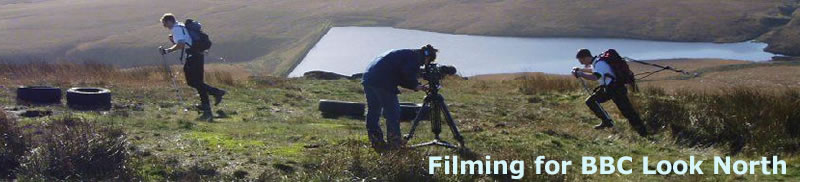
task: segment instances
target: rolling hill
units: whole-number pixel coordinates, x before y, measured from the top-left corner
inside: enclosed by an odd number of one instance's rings
[[[214,0],[194,1],[125,0],[117,1],[93,0],[2,0],[0,7],[0,60],[11,62],[45,61],[96,62],[119,65],[127,67],[160,63],[155,48],[166,43],[166,32],[157,21],[164,12],[172,12],[183,18],[193,18],[202,21],[215,43],[210,55],[211,62],[242,63],[257,74],[283,75],[290,71],[315,42],[332,26],[389,26],[449,33],[507,36],[550,37],[608,37],[678,41],[739,42],[758,38],[771,43],[769,51],[798,56],[799,48],[799,12],[799,2],[792,1],[744,0],[635,1],[615,0],[601,2],[586,0],[511,1],[485,0],[465,1],[461,0],[432,1],[428,0],[386,1],[362,0],[305,1],[295,0],[248,0],[218,1]]]

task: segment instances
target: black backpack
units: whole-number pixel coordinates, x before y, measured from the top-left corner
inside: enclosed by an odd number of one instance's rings
[[[632,86],[632,91],[638,91],[636,84],[635,74],[632,72],[627,63],[626,60],[619,55],[615,49],[609,49],[602,53],[599,57],[599,61],[604,61],[608,63],[613,71],[615,77],[612,84],[615,85],[619,85],[624,86],[622,85],[628,84]]]
[[[190,19],[184,21],[184,26],[193,41],[191,46],[189,49],[196,52],[203,52],[211,48],[212,44],[211,40],[209,39],[209,35],[202,31],[202,25],[197,21]]]

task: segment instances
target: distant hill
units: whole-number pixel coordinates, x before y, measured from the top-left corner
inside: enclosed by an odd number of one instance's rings
[[[799,44],[799,13],[793,13],[799,6],[797,1],[745,0],[614,0],[602,1],[580,0],[523,0],[515,1],[481,0],[468,1],[460,0],[421,0],[399,1],[353,0],[326,1],[316,0],[277,0],[263,1],[233,0],[229,1],[197,0],[164,1],[158,0],[29,0],[0,0],[0,51],[0,59],[7,61],[40,61],[69,60],[74,62],[91,61],[127,66],[154,64],[160,60],[155,47],[166,42],[167,31],[160,27],[158,20],[164,12],[172,12],[183,18],[194,18],[202,21],[215,43],[210,55],[211,61],[242,62],[257,73],[268,73],[283,75],[293,68],[310,47],[332,26],[384,26],[463,34],[546,37],[551,36],[590,37],[606,37],[682,41],[730,42],[751,40],[763,36],[763,40],[771,43],[770,51],[798,56]],[[797,23],[796,30],[790,22],[793,14]]]

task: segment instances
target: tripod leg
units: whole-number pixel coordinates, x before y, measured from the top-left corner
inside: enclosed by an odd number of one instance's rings
[[[412,122],[412,126],[409,132],[403,139],[407,141],[410,140],[413,136],[417,126],[422,118],[421,116],[427,115],[430,110],[429,102],[427,99],[423,104],[418,114]]]
[[[444,101],[441,101],[439,105],[442,109],[445,115],[448,124],[453,134],[455,139],[460,143],[463,148],[465,145],[464,139],[459,132],[455,122],[449,111],[448,107],[445,105]]]
[[[430,117],[432,125],[432,131],[435,135],[435,139],[440,140],[439,134],[441,133],[441,120],[443,119],[441,115],[442,108],[440,107],[442,104],[438,102],[434,101],[432,104],[433,107],[431,108],[432,110],[431,117]]]

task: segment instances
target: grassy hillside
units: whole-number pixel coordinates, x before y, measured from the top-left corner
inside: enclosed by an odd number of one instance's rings
[[[672,60],[654,60],[650,62],[668,66],[694,73],[698,73],[698,76],[686,76],[670,71],[664,71],[656,73],[643,79],[638,80],[637,84],[641,87],[655,87],[663,89],[668,92],[673,92],[685,90],[693,90],[697,92],[705,92],[718,91],[723,87],[739,87],[744,86],[762,88],[800,88],[800,72],[799,59],[789,62],[757,62],[733,60],[693,59],[674,59]],[[545,76],[541,73],[507,73],[503,74],[478,75],[469,78],[476,80],[489,80],[493,81],[504,80],[515,80],[522,79],[528,76]],[[630,66],[635,74],[660,70],[660,68],[630,62]],[[557,77],[560,75],[548,75]]]
[[[327,1],[277,0],[195,1],[124,0],[120,1],[92,0],[77,1],[59,0],[29,1],[7,0],[0,7],[0,36],[4,41],[0,45],[0,59],[15,62],[64,58],[73,62],[97,62],[127,66],[154,64],[160,61],[155,47],[166,42],[166,33],[157,21],[163,12],[173,12],[184,18],[194,18],[202,21],[215,43],[210,55],[211,62],[231,63],[246,62],[254,72],[283,75],[290,70],[329,27],[354,25],[367,26],[386,26],[463,34],[543,37],[547,36],[606,37],[681,41],[730,42],[750,40],[788,23],[791,7],[799,7],[798,3],[790,1],[747,0],[627,1],[552,0],[544,1],[438,1],[422,0],[400,1],[349,0]],[[794,33],[775,33],[762,40],[773,43],[772,51],[789,53],[795,47],[799,47],[799,36],[794,36],[800,29],[783,28]]]
[[[756,159],[761,156],[780,155],[787,163],[787,175],[711,175],[712,164],[705,162],[702,170],[709,175],[680,176],[632,175],[580,175],[578,164],[566,175],[534,175],[530,164],[524,179],[528,181],[560,180],[618,180],[641,181],[670,180],[720,181],[727,180],[767,181],[776,180],[799,180],[799,77],[770,69],[800,70],[798,64],[746,64],[724,61],[716,65],[694,68],[704,74],[699,78],[687,79],[664,75],[656,78],[675,82],[655,82],[632,95],[633,101],[654,134],[648,138],[637,137],[611,103],[605,104],[617,122],[617,128],[599,131],[590,128],[599,121],[586,109],[583,100],[586,96],[573,78],[561,76],[528,76],[514,80],[446,79],[442,90],[471,151],[462,153],[438,148],[407,150],[381,155],[369,148],[363,121],[353,118],[326,119],[317,110],[317,99],[365,101],[359,81],[347,80],[329,81],[250,76],[227,66],[219,66],[207,72],[207,81],[230,91],[223,106],[214,107],[219,116],[213,123],[193,121],[197,113],[181,110],[195,102],[192,90],[184,86],[185,104],[177,105],[171,85],[159,68],[145,67],[122,70],[103,65],[0,65],[0,102],[7,110],[16,110],[13,87],[17,85],[48,84],[62,87],[79,86],[101,86],[113,89],[115,108],[104,112],[76,112],[61,106],[33,106],[28,109],[53,111],[53,115],[45,117],[4,119],[3,115],[13,117],[10,111],[0,116],[0,131],[14,136],[0,142],[50,151],[30,153],[4,149],[0,151],[1,161],[12,158],[27,166],[17,173],[17,178],[122,179],[136,178],[147,180],[229,180],[244,179],[273,181],[398,180],[428,181],[469,180],[508,180],[508,175],[467,175],[447,176],[427,174],[427,155],[458,155],[469,158],[491,155],[493,159],[525,159],[527,165],[534,156],[543,155],[550,159],[564,159],[578,162],[583,155],[636,156],[676,160],[693,155],[704,158],[720,155],[729,155],[739,159]],[[755,87],[722,86],[715,90],[690,88],[682,91],[672,84],[703,82],[720,74],[730,75],[737,72],[765,73],[768,82],[784,79],[793,85],[783,86],[768,84]],[[82,169],[84,151],[90,148],[127,151],[127,155],[102,155],[104,160],[116,161],[106,166],[119,172],[101,173]],[[431,139],[428,123],[423,122],[413,143]],[[402,101],[420,102],[424,94],[408,92],[399,96]],[[92,134],[76,140],[73,134],[59,135],[66,128]],[[62,140],[74,142],[78,145],[59,145]],[[444,129],[442,138],[451,139],[450,134]],[[60,157],[61,161],[48,161],[51,156]],[[407,131],[409,124],[403,122],[403,132]],[[633,165],[635,171],[641,170],[641,165]],[[713,87],[703,84],[698,88]]]
[[[759,38],[759,40],[770,43],[766,50],[767,51],[781,54],[792,55],[800,55],[799,45],[800,39],[799,41],[800,33],[799,34],[800,26],[800,10],[798,9],[793,12],[791,16],[793,19],[788,23],[784,26],[778,28],[766,34]]]

